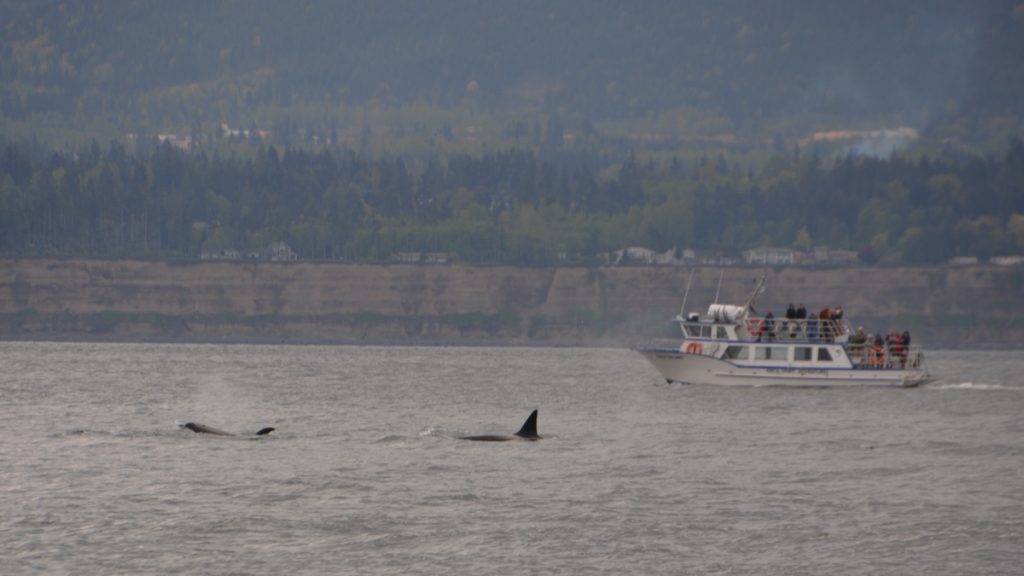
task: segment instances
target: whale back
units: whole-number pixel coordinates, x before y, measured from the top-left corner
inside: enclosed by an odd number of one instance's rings
[[[228,432],[199,423],[193,422],[189,422],[181,426],[184,428],[200,434],[208,434],[220,436],[235,436],[235,434]],[[258,436],[268,435],[276,429],[272,427],[264,427],[254,434]]]
[[[223,436],[231,436],[232,434],[200,423],[188,422],[183,427],[196,433],[202,433]]]

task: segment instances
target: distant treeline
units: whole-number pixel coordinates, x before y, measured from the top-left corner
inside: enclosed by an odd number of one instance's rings
[[[943,138],[973,141],[989,135],[1019,134],[1024,88],[1024,7],[1018,0],[911,0],[880,2],[650,0],[634,7],[615,0],[525,0],[509,2],[374,0],[306,0],[300,6],[274,0],[180,2],[79,0],[74,2],[0,1],[0,127],[6,135],[34,135],[59,145],[90,133],[119,138],[128,133],[189,133],[195,125],[271,128],[277,146],[287,144],[283,126],[293,123],[314,128],[349,122],[359,131],[365,119],[354,119],[351,110],[412,110],[423,124],[442,124],[444,115],[457,110],[468,129],[542,120],[557,109],[573,131],[601,123],[607,133],[651,132],[711,136],[733,133],[801,138],[823,125],[844,128],[887,126],[894,117]],[[484,134],[493,141],[509,138],[494,129]]]
[[[633,245],[660,250],[694,248],[702,255],[736,256],[743,250],[767,244],[808,250],[818,245],[856,250],[865,263],[937,264],[955,256],[987,256],[1024,253],[1024,144],[1017,139],[998,157],[845,158],[826,161],[814,155],[779,154],[757,170],[743,169],[724,155],[658,163],[626,157],[617,160],[561,161],[524,151],[441,158],[409,165],[404,159],[363,159],[354,153],[263,147],[250,157],[185,152],[165,144],[135,155],[116,141],[105,148],[96,144],[74,153],[47,152],[0,140],[0,254],[6,256],[197,257],[203,252],[246,251],[284,240],[303,258],[382,262],[399,252],[441,252],[463,262],[541,265],[560,262],[597,263],[606,252]]]

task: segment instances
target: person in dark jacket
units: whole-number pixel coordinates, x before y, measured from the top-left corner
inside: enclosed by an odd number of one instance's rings
[[[785,321],[782,326],[782,330],[783,334],[788,333],[790,338],[795,338],[795,332],[798,328],[796,325],[796,309],[793,303],[789,303],[785,315]]]
[[[773,341],[775,338],[775,322],[773,313],[770,310],[766,315],[764,319],[763,333],[767,335],[768,341]],[[760,341],[760,335],[759,338]]]

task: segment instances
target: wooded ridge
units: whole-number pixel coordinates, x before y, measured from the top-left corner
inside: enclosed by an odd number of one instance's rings
[[[566,158],[545,158],[527,150],[438,158],[413,167],[401,158],[370,160],[353,153],[260,147],[255,158],[187,153],[164,144],[143,155],[130,154],[116,142],[104,149],[95,143],[73,154],[41,153],[0,139],[0,255],[11,257],[198,258],[204,253],[250,252],[284,240],[303,259],[382,263],[402,252],[443,252],[458,262],[521,265],[596,265],[604,254],[635,245],[659,251],[693,249],[705,255],[737,256],[741,251],[762,246],[790,247],[806,251],[821,245],[858,252],[862,264],[939,264],[955,256],[992,257],[1024,254],[1024,142],[1015,138],[1002,155],[894,158],[847,157],[826,160],[814,155],[776,155],[757,171],[732,164],[722,155],[692,161],[644,162],[632,156],[582,162]]]

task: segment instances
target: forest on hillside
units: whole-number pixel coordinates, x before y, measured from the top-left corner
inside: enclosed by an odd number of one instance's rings
[[[132,1],[0,0],[0,256],[197,257],[203,253],[246,252],[284,241],[303,258],[387,263],[396,253],[443,253],[461,262],[535,265],[602,262],[606,253],[637,245],[658,251],[694,249],[704,256],[731,257],[756,246],[855,250],[864,263],[939,263],[954,257],[1024,253],[1024,3],[1020,0],[785,1],[739,0],[523,0],[514,2],[447,0],[302,0]]]
[[[435,138],[415,138],[415,134],[465,135],[455,152],[474,152],[479,141],[508,149],[524,146],[523,134],[554,119],[556,136],[564,129],[583,139],[630,138],[635,148],[668,138],[678,147],[737,142],[756,147],[776,139],[790,144],[816,131],[911,126],[929,140],[995,151],[1022,132],[1024,87],[1024,5],[1017,0],[904,0],[899,2],[650,0],[630,4],[609,0],[527,0],[512,2],[369,0],[282,2],[270,0],[221,0],[208,2],[0,0],[0,132],[10,138],[38,138],[53,146],[123,139],[129,134],[217,134],[222,126],[261,130],[278,147],[355,138],[364,154],[384,147],[400,153],[438,144]],[[390,138],[373,149],[371,135],[389,134]]]
[[[632,245],[661,250],[692,248],[704,254],[737,255],[741,250],[768,245],[808,250],[819,245],[856,250],[864,263],[935,264],[956,256],[1024,254],[1024,143],[1017,139],[1000,155],[878,159],[850,156],[826,160],[812,154],[778,154],[756,171],[729,162],[725,155],[657,163],[628,156],[608,166],[544,159],[529,150],[438,158],[414,167],[401,158],[367,159],[353,152],[311,151],[261,146],[253,156],[190,153],[164,143],[139,156],[115,141],[104,149],[96,143],[69,154],[0,141],[0,254],[11,257],[72,256],[156,258],[197,257],[203,252],[258,249],[275,242],[285,241],[303,258],[386,263],[397,252],[444,252],[461,262],[527,265],[598,264],[602,254]]]

